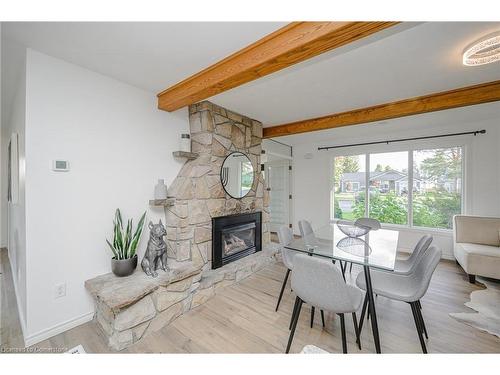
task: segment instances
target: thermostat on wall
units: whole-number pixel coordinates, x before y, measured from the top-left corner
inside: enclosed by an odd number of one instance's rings
[[[53,171],[57,171],[64,172],[69,171],[69,162],[65,160],[53,160]]]

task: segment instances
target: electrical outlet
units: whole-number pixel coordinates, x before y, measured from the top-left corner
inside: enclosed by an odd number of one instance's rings
[[[66,294],[66,284],[64,283],[55,286],[55,298],[60,298],[65,296]]]

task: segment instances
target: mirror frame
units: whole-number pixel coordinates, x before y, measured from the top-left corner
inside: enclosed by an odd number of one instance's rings
[[[251,189],[244,195],[240,197],[235,197],[226,190],[226,188],[223,183],[222,178],[222,171],[224,167],[224,165],[227,159],[234,154],[241,154],[245,156],[250,163],[252,167],[252,187],[253,187],[255,180],[255,169],[251,161],[251,160],[246,153],[239,151],[233,151],[227,155],[224,159],[223,163],[222,163],[219,175],[220,175],[220,182],[226,194],[230,197],[234,199],[241,199],[245,197],[250,193]]]

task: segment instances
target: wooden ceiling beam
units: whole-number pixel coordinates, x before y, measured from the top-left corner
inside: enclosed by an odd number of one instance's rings
[[[500,101],[500,80],[437,93],[402,100],[325,116],[264,128],[263,133],[264,138],[269,138],[297,134],[334,128],[361,124],[432,112],[473,105],[497,101]]]
[[[399,22],[293,22],[209,67],[158,94],[158,108],[167,111],[173,111],[183,107],[200,101],[246,83],[306,60],[323,53],[371,35],[394,25]]]

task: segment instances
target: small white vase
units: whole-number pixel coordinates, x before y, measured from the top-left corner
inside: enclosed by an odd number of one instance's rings
[[[164,179],[159,179],[157,185],[155,186],[154,193],[154,199],[157,200],[163,199],[167,199],[167,187],[164,182]]]
[[[181,136],[179,146],[180,151],[187,152],[191,152],[191,143],[190,134],[181,134]]]

